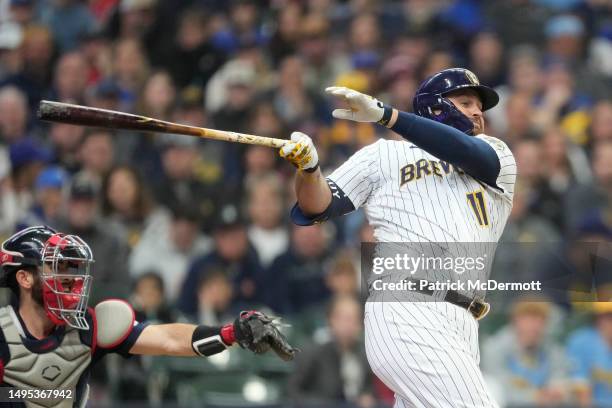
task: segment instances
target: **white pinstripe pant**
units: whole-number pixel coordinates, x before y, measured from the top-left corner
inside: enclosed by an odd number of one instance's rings
[[[367,302],[365,313],[365,336],[367,357],[373,371],[395,394],[396,400],[394,408],[422,407],[465,408],[480,407],[493,408],[498,406],[489,394],[479,367],[478,326],[477,322],[466,310],[446,302]]]

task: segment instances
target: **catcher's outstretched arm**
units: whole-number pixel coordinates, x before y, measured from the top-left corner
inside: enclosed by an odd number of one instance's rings
[[[233,323],[218,327],[177,323],[146,326],[130,350],[130,354],[177,356],[202,356],[207,357],[221,352],[237,342],[241,347],[259,354],[272,350],[284,360],[291,360],[296,351],[287,341],[274,324],[274,320],[258,312],[243,312]]]
[[[193,346],[193,337],[196,330],[201,330],[206,326],[198,326],[190,324],[174,323],[172,324],[150,325],[145,328],[130,350],[130,354],[150,355],[181,356],[195,356],[197,354]],[[220,328],[209,327],[206,331],[212,336],[220,336],[221,332]],[[228,341],[229,344],[219,344],[219,348],[218,352],[222,351],[233,343]]]

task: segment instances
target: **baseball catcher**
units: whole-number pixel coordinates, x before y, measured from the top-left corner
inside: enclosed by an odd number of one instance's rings
[[[92,308],[88,308],[88,296],[92,283],[91,271],[94,258],[90,247],[79,236],[60,233],[43,225],[22,230],[5,241],[0,248],[1,286],[10,288],[14,296],[11,305],[0,308],[0,378],[3,387],[9,387],[13,390],[32,390],[23,401],[8,405],[18,407],[83,407],[87,403],[89,368],[107,353],[178,356],[210,356],[221,352],[234,344],[258,354],[272,350],[284,360],[291,360],[296,350],[290,345],[274,324],[274,319],[255,311],[242,312],[233,323],[220,327],[198,326],[180,323],[155,325],[135,321],[133,307],[121,300],[105,300]],[[62,390],[61,398],[51,398],[40,390]]]

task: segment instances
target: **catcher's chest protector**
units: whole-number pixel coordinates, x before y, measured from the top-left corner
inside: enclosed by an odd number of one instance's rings
[[[71,391],[71,399],[27,400],[25,404],[27,408],[71,408],[76,405],[76,386],[82,374],[88,367],[91,360],[91,347],[82,343],[77,329],[67,327],[65,334],[60,345],[52,351],[40,354],[32,352],[24,346],[20,332],[21,326],[11,306],[0,307],[0,325],[3,331],[10,353],[10,359],[4,368],[4,382],[20,390],[31,389],[45,390],[54,389]],[[83,403],[87,400],[86,391],[82,398]]]

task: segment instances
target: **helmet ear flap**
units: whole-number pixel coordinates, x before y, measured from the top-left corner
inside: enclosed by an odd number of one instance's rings
[[[442,122],[461,131],[469,135],[473,135],[474,125],[471,120],[456,107],[449,99],[442,97],[444,104],[447,108],[444,114],[444,119]]]
[[[433,111],[435,109],[442,109],[444,104],[443,98],[441,96],[432,94],[419,94],[414,98],[413,109],[415,114],[431,119],[436,120],[434,117],[435,115]]]
[[[414,113],[418,115],[453,127],[467,134],[472,134],[473,130],[473,124],[466,115],[460,112],[450,100],[441,95],[431,94],[418,94],[414,100]]]

